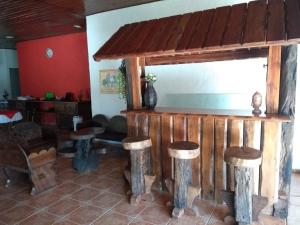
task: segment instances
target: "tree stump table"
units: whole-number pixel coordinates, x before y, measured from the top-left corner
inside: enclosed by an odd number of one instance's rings
[[[170,180],[167,185],[170,192],[173,193],[173,198],[174,208],[172,212],[172,217],[178,218],[182,216],[186,210],[190,211],[193,215],[198,216],[197,208],[193,208],[193,202],[195,198],[200,194],[200,187],[196,187],[192,186],[192,176],[191,159],[198,157],[200,153],[200,149],[198,144],[191,142],[181,141],[171,143],[168,147],[169,156],[175,158],[175,180],[170,186]]]
[[[84,128],[70,134],[71,139],[76,141],[76,142],[75,146],[77,151],[76,150],[75,156],[73,159],[73,167],[79,172],[86,172],[96,170],[98,165],[98,156],[96,151],[91,151],[90,143],[91,141],[96,135],[104,132],[104,128],[98,127],[92,127],[90,128]]]
[[[231,147],[227,148],[224,154],[224,161],[228,164],[234,166],[235,178],[235,193],[228,198],[232,200],[224,199],[224,200],[234,212],[231,214],[235,216],[235,219],[239,225],[243,225],[250,224],[254,221],[258,221],[258,216],[261,210],[266,206],[267,202],[267,198],[260,196],[253,195],[254,182],[253,173],[253,169],[260,166],[261,162],[261,151],[252,148],[246,147]],[[255,208],[251,207],[254,203]],[[227,193],[227,197],[231,195]]]
[[[142,200],[148,200],[153,201],[153,196],[151,192],[151,188],[155,179],[155,176],[150,175],[150,169],[148,163],[149,149],[152,145],[150,137],[137,136],[135,137],[130,137],[126,138],[122,141],[124,150],[130,150],[131,172],[125,170],[125,176],[131,186],[131,193],[130,204],[136,205]]]

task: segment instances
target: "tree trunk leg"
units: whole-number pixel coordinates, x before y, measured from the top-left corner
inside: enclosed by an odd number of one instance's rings
[[[239,224],[240,225],[251,224],[252,222],[252,205],[253,183],[253,170],[252,168],[240,167],[235,167],[235,178],[236,182],[235,193],[235,202],[236,220]]]
[[[145,158],[144,150],[132,150],[131,152],[130,150],[131,160],[131,183],[132,195],[130,201],[131,205],[135,205],[139,203],[143,194],[144,194],[145,186],[144,172]]]
[[[175,173],[174,194],[174,204],[175,208],[173,209],[172,216],[176,218],[177,218],[183,215],[184,211],[187,207],[188,193],[188,187],[191,183],[192,178],[191,165],[191,160],[187,159],[175,159]]]

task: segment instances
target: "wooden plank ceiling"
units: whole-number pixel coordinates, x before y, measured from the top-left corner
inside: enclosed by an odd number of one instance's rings
[[[300,39],[300,0],[272,0],[264,1],[260,0],[250,2],[247,4],[240,4],[175,16],[129,24],[122,26],[97,52],[94,56],[94,60],[136,57],[149,57],[167,55],[181,55],[193,53],[202,53],[210,51],[221,51],[245,48],[261,48],[277,44],[281,45],[291,43],[297,43]]]
[[[157,1],[158,0],[79,0],[0,0],[0,48],[14,48],[16,41],[21,41],[34,39],[65,34],[76,32],[85,31],[85,17],[92,14],[141,4]],[[83,28],[79,29],[72,26],[76,24],[81,26]],[[16,37],[13,39],[7,39],[6,36],[11,36]]]

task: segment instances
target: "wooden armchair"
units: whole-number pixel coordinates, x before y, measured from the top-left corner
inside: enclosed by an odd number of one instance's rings
[[[13,170],[24,173],[27,173],[33,185],[31,193],[32,194],[38,193],[56,185],[56,175],[55,171],[56,155],[56,149],[48,142],[43,139],[41,129],[38,124],[31,122],[22,122],[12,127],[10,140],[6,144],[2,145],[2,158],[3,170],[6,177],[6,187],[10,184],[11,180],[9,170]]]

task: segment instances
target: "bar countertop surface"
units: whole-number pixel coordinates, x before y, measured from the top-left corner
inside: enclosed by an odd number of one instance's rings
[[[250,120],[259,120],[274,121],[289,122],[291,121],[288,116],[277,114],[265,114],[263,113],[259,115],[254,115],[251,110],[238,110],[216,109],[202,109],[184,108],[162,107],[157,107],[154,109],[148,109],[146,108],[130,110],[125,110],[121,111],[121,113],[126,114],[131,113],[154,114],[166,114],[170,115],[174,114],[174,115],[178,114],[185,115],[195,115],[209,117],[227,118],[232,119],[238,119],[238,118]]]

